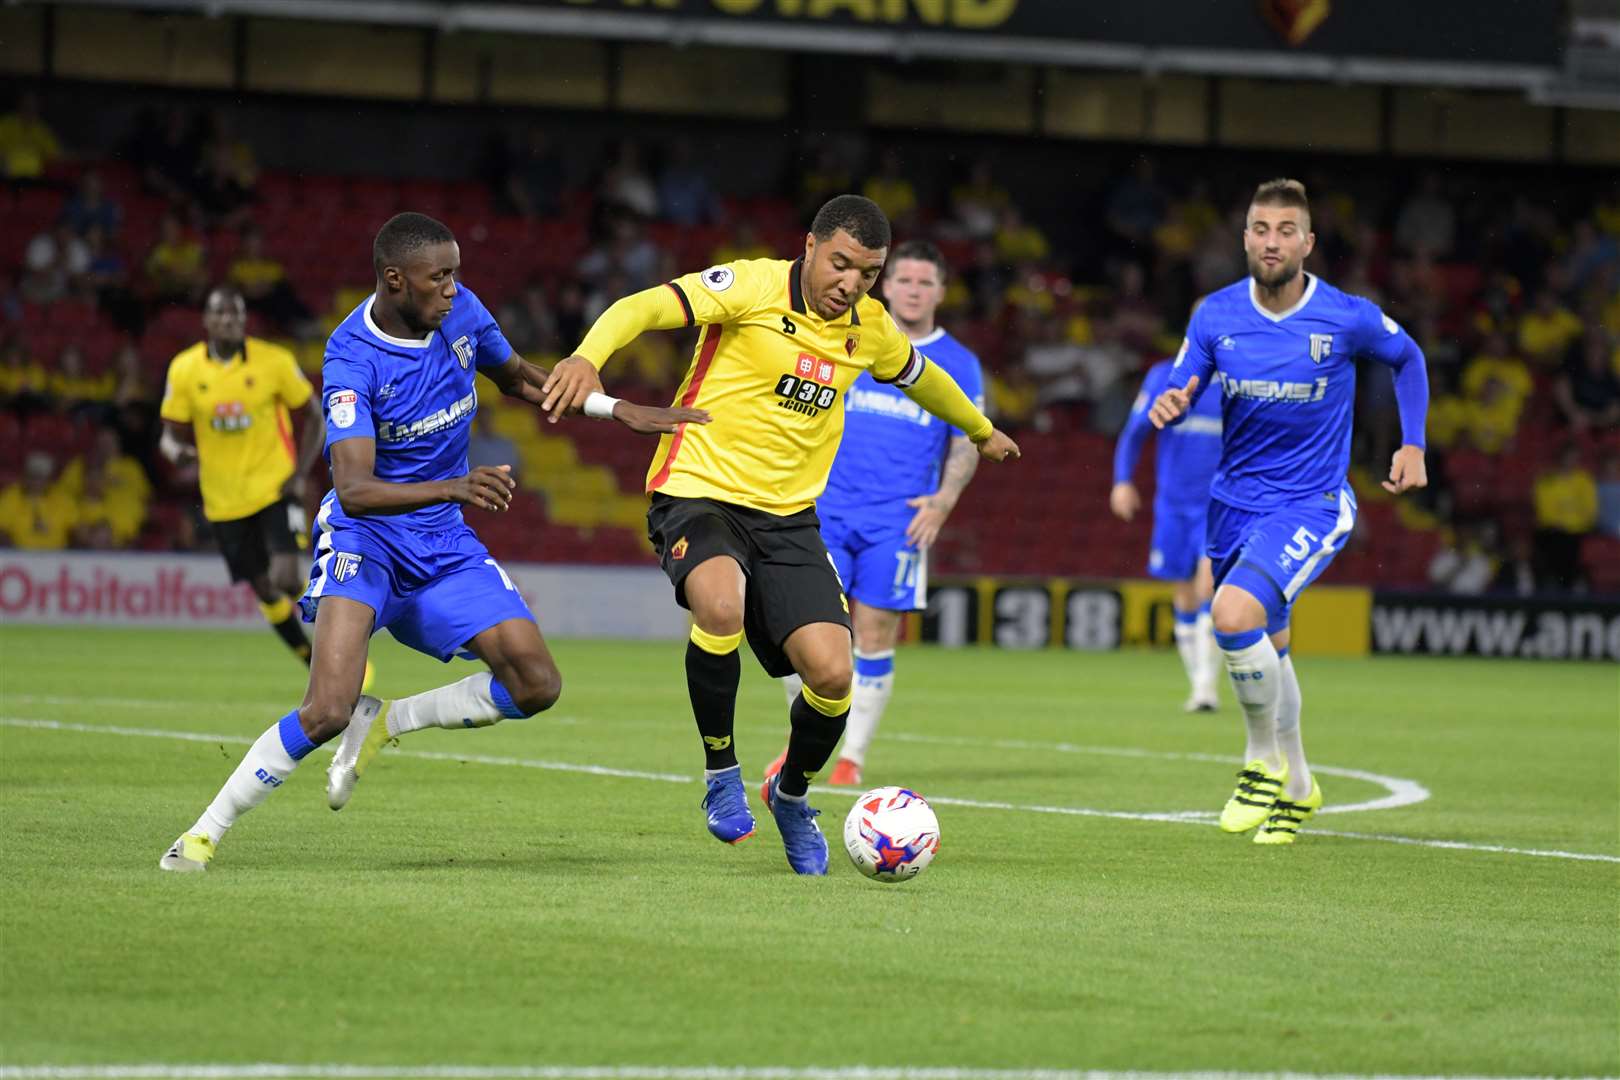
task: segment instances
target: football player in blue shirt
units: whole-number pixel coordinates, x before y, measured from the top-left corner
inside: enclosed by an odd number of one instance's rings
[[[1322,793],[1305,760],[1299,729],[1301,695],[1288,652],[1290,606],[1341,550],[1354,524],[1357,506],[1347,478],[1355,396],[1355,360],[1359,356],[1391,366],[1403,436],[1383,488],[1395,494],[1427,485],[1424,451],[1428,388],[1424,356],[1415,341],[1372,302],[1341,292],[1302,269],[1314,243],[1305,188],[1295,180],[1273,180],[1259,186],[1247,212],[1244,243],[1250,277],[1211,294],[1192,319],[1168,384],[1149,412],[1158,428],[1181,421],[1207,391],[1220,394],[1223,412],[1222,454],[1211,490],[1207,547],[1217,588],[1213,604],[1214,627],[1247,725],[1247,744],[1236,790],[1222,811],[1220,825],[1229,833],[1255,829],[1257,843],[1291,844],[1303,822],[1322,806]]]
[[[517,357],[478,297],[459,283],[460,251],[447,227],[419,213],[391,217],[378,233],[372,250],[377,289],[331,334],[324,359],[322,396],[333,485],[318,514],[315,558],[301,606],[316,629],[310,683],[304,701],[261,734],[204,813],[159,861],[165,871],[204,871],[223,836],[241,814],[262,802],[316,746],[343,734],[327,775],[328,803],[340,810],[376,752],[386,740],[429,727],[475,728],[544,711],[559,698],[561,678],[525,600],[463,519],[463,506],[497,513],[508,509],[516,487],[508,466],[467,467],[469,435],[477,403],[474,374],[485,374],[504,394],[538,405],[547,372]],[[360,694],[370,636],[385,626],[400,642],[445,662],[458,654],[482,660],[490,670],[412,697],[386,702]],[[701,410],[648,408],[594,394],[586,414],[616,419],[638,433],[666,433],[682,422],[707,422]]]
[[[1204,552],[1209,490],[1220,455],[1221,401],[1217,395],[1203,395],[1189,417],[1159,434],[1155,455],[1156,480],[1151,545],[1147,571],[1151,578],[1173,582],[1174,639],[1192,689],[1184,710],[1210,712],[1218,708],[1218,663],[1209,604],[1213,589],[1210,561]],[[1174,360],[1166,360],[1151,366],[1116,445],[1113,484],[1109,498],[1110,510],[1123,521],[1131,521],[1141,507],[1141,496],[1131,480],[1152,427],[1147,413],[1168,382]]]
[[[866,754],[893,690],[895,650],[903,614],[926,607],[927,553],[976,470],[979,455],[972,441],[913,403],[896,385],[880,383],[865,371],[845,394],[845,430],[825,491],[816,503],[822,535],[849,599],[854,632],[854,694],[842,746],[827,783],[833,786],[860,786]],[[982,372],[977,357],[935,322],[935,313],[946,292],[946,263],[937,246],[925,241],[910,241],[896,246],[883,279],[884,298],[896,323],[917,349],[945,370],[981,411],[984,405]],[[800,689],[797,675],[783,681],[790,702]],[[782,766],[781,756],[766,769],[767,782]]]

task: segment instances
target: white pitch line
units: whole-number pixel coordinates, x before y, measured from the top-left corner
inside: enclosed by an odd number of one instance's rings
[[[1137,812],[975,800],[929,795],[930,802],[967,808],[1138,821],[1148,821],[1207,826],[1212,824],[1211,815],[1201,811]],[[519,758],[430,752],[392,751],[399,756],[435,761],[465,762],[686,784],[693,782],[691,776]],[[244,736],[88,724],[0,715],[0,725],[29,729],[167,739],[193,742],[251,744],[254,740]],[[1311,834],[1424,847],[1601,862],[1620,863],[1620,856],[1544,849],[1531,849],[1456,841],[1313,829]],[[851,797],[852,791],[817,786],[814,790],[836,796]]]
[[[413,1077],[428,1080],[1245,1080],[1372,1080],[1351,1074],[1253,1073],[1218,1071],[1153,1072],[1058,1069],[998,1069],[963,1067],[857,1066],[669,1066],[647,1065],[588,1066],[544,1065],[483,1066],[446,1064],[409,1066],[330,1064],[253,1063],[247,1064],[137,1064],[0,1066],[0,1080],[270,1080],[406,1080]],[[1434,1076],[1402,1076],[1399,1080],[1443,1080]]]

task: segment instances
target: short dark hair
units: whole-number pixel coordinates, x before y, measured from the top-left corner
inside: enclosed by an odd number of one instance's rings
[[[205,306],[216,296],[227,302],[235,302],[245,304],[245,296],[236,285],[227,282],[213,286],[205,297]]]
[[[891,242],[890,223],[882,210],[874,201],[858,195],[846,194],[835,197],[824,204],[816,214],[811,227],[811,234],[819,241],[829,240],[835,232],[841,229],[849,233],[852,238],[863,247],[874,250],[888,248]]]
[[[938,269],[941,282],[945,279],[948,269],[945,257],[935,244],[926,240],[908,240],[897,246],[890,254],[888,264],[891,268],[904,259],[930,262]]]
[[[1297,180],[1286,178],[1276,178],[1258,185],[1250,205],[1293,207],[1303,210],[1308,217],[1310,209],[1305,186]]]
[[[409,257],[423,247],[454,241],[454,235],[448,227],[434,218],[415,212],[402,212],[389,219],[379,230],[374,241],[373,250],[374,271],[379,278],[387,265],[402,266]]]

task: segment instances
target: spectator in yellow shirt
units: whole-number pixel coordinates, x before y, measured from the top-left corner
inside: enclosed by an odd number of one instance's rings
[[[118,433],[113,428],[101,428],[97,432],[91,451],[85,458],[76,458],[65,467],[56,485],[57,491],[76,500],[85,493],[87,475],[93,471],[100,473],[107,498],[136,508],[138,519],[143,520],[151,492],[151,484],[144,469],[137,460],[123,453]]]
[[[1533,382],[1528,365],[1512,351],[1506,334],[1494,331],[1487,338],[1481,351],[1469,361],[1463,373],[1462,386],[1464,394],[1470,397],[1479,397],[1487,382],[1493,380],[1501,383],[1521,402],[1529,397],[1533,390]]]
[[[110,491],[107,474],[101,465],[92,465],[82,470],[82,491],[75,501],[76,523],[73,533],[75,546],[103,549],[127,546],[138,535],[145,516],[145,506]]]
[[[0,536],[19,549],[50,550],[66,548],[77,523],[76,509],[71,499],[52,489],[50,481],[55,466],[50,454],[35,450],[27,456],[22,480],[0,491]]]
[[[200,242],[186,234],[178,217],[171,213],[163,216],[158,240],[148,255],[145,264],[146,273],[157,295],[161,300],[201,304],[207,273],[205,253]]]
[[[1568,349],[1583,333],[1583,325],[1578,317],[1561,303],[1554,291],[1543,289],[1536,297],[1534,308],[1520,318],[1518,343],[1521,351],[1532,364],[1545,368],[1556,368],[1561,364]]]
[[[903,175],[903,163],[897,151],[889,148],[881,157],[878,173],[867,180],[862,193],[883,209],[896,229],[907,232],[913,227],[918,201],[914,185]]]
[[[1582,464],[1579,448],[1571,442],[1561,449],[1556,467],[1538,476],[1533,487],[1536,522],[1535,547],[1538,583],[1570,590],[1580,577],[1579,552],[1581,539],[1594,530],[1597,519],[1597,488],[1593,476]]]
[[[48,375],[48,389],[50,394],[69,410],[78,410],[85,406],[96,407],[112,403],[116,388],[116,378],[110,371],[96,376],[87,372],[82,350],[77,345],[69,344],[62,349],[54,368]]]
[[[0,118],[0,169],[8,181],[35,181],[43,178],[48,165],[62,154],[60,143],[47,123],[41,118],[37,95],[30,91],[20,95],[16,110]]]
[[[284,330],[297,336],[302,336],[312,315],[288,280],[283,265],[264,251],[262,231],[256,226],[248,226],[241,233],[242,246],[227,270],[227,280],[241,291],[249,310],[260,312]]]
[[[44,407],[48,402],[48,377],[43,367],[32,360],[24,344],[18,338],[11,338],[0,350],[0,398],[22,413]]]
[[[1008,206],[1003,212],[995,239],[996,253],[1004,264],[1016,264],[1024,262],[1042,262],[1050,251],[1047,240],[1037,227],[1024,221],[1020,212],[1015,206]]]

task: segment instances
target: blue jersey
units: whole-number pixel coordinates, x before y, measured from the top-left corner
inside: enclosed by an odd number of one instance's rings
[[[1203,395],[1183,421],[1158,433],[1155,467],[1156,474],[1155,515],[1187,511],[1204,511],[1209,501],[1211,483],[1221,456],[1222,402],[1218,395]],[[1130,483],[1146,440],[1154,430],[1148,416],[1152,404],[1168,385],[1174,361],[1169,359],[1154,364],[1149,370],[1117,443],[1114,462],[1114,483]]]
[[[1192,318],[1168,385],[1183,389],[1194,374],[1199,377],[1198,398],[1208,389],[1221,393],[1224,447],[1210,495],[1228,505],[1253,510],[1271,509],[1307,498],[1337,494],[1348,472],[1355,396],[1355,359],[1361,355],[1392,366],[1405,444],[1423,447],[1428,391],[1422,352],[1406,332],[1370,301],[1343,292],[1309,274],[1299,303],[1280,316],[1261,309],[1249,278],[1212,293]]]
[[[877,382],[869,372],[863,372],[844,395],[845,423],[842,440],[824,492],[817,502],[818,511],[835,514],[870,513],[911,514],[904,501],[936,492],[950,439],[964,434],[928,413],[892,384]],[[929,359],[945,370],[981,411],[984,407],[982,373],[976,356],[942,329],[912,343]]]
[[[474,383],[477,369],[500,367],[513,353],[493,318],[470,289],[459,285],[451,311],[438,330],[424,339],[401,339],[384,334],[372,320],[370,296],[342,322],[328,340],[324,359],[322,399],[326,417],[326,453],[329,461],[332,444],[357,436],[375,439],[375,474],[379,480],[396,483],[444,480],[466,475],[471,420],[478,406]],[[329,521],[334,528],[362,524],[372,529],[438,531],[464,524],[458,504],[439,503],[407,513],[349,519],[333,495]]]

